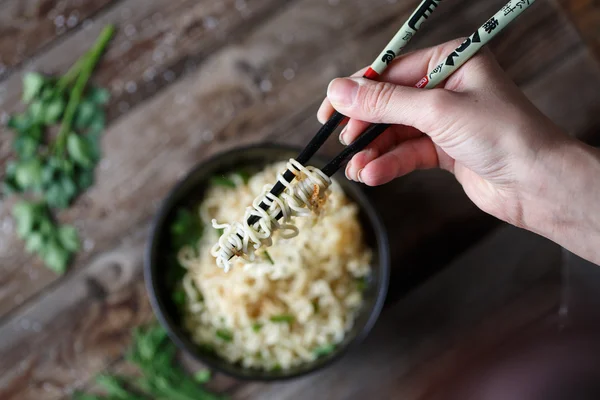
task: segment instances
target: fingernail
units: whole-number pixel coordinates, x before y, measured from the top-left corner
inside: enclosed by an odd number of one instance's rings
[[[360,169],[357,174],[358,181],[361,183],[364,183],[363,178],[362,180],[361,174],[363,170],[364,169]]]
[[[330,101],[335,104],[343,106],[348,106],[353,104],[357,94],[359,85],[356,81],[350,79],[344,78],[337,78],[330,82],[327,92],[327,95]]]
[[[339,138],[340,143],[345,146],[347,145],[346,141],[344,139],[344,135],[347,130],[347,127],[344,127],[340,133]]]
[[[345,175],[348,180],[353,180],[349,177],[348,172],[350,166],[350,162],[346,164],[345,171]]]

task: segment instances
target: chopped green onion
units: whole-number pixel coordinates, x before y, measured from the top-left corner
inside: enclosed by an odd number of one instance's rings
[[[284,314],[280,315],[272,316],[270,319],[270,321],[277,323],[292,323],[294,320],[294,316],[287,314]]]
[[[356,278],[356,285],[358,290],[362,292],[366,290],[368,286],[368,278],[366,277]]]
[[[232,180],[223,176],[213,176],[210,181],[212,185],[218,186],[222,186],[231,188],[235,188],[236,186],[235,182]]]
[[[262,323],[257,323],[259,322],[255,323],[254,323],[252,327],[253,331],[256,332],[260,331],[260,330],[262,327],[263,326]]]
[[[268,252],[268,251],[264,250],[266,251],[263,252],[265,256],[269,262],[269,263],[273,265],[275,264],[272,258]]]
[[[320,308],[319,301],[318,299],[314,299],[312,303],[314,311],[315,314],[319,313]]]
[[[228,330],[224,329],[220,329],[216,331],[216,336],[225,341],[230,342],[233,340],[233,333]]]
[[[248,183],[249,180],[251,176],[249,172],[245,170],[240,170],[235,173],[240,176],[244,183]]]
[[[324,356],[329,354],[333,352],[335,350],[336,346],[337,345],[331,344],[330,344],[318,347],[314,350],[314,354],[318,357]]]
[[[185,304],[185,297],[186,299],[185,291],[181,289],[177,289],[173,294],[172,299],[174,303],[178,306],[181,306]]]

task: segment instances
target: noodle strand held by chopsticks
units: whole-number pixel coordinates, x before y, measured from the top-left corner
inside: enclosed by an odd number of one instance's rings
[[[269,193],[273,185],[265,185],[262,192],[247,209],[242,223],[238,222],[219,224],[214,218],[211,225],[215,228],[224,230],[218,241],[211,249],[211,253],[216,259],[217,265],[227,271],[230,267],[230,259],[235,256],[241,257],[249,261],[253,261],[255,257],[255,251],[264,246],[270,246],[272,242],[272,235],[278,229],[282,238],[290,238],[298,235],[298,228],[293,224],[292,217],[309,215],[317,210],[325,201],[332,180],[317,168],[310,166],[306,167],[291,158],[285,167],[297,177],[291,182],[287,182],[279,172],[277,179],[286,187],[280,198]],[[247,220],[253,216],[259,217],[258,221],[252,225],[248,224]],[[260,207],[261,201],[268,206],[266,210]],[[281,214],[281,222],[276,218]]]

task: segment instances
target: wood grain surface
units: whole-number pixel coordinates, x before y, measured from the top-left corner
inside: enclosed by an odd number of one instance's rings
[[[102,139],[103,158],[97,170],[95,185],[58,218],[76,225],[85,242],[69,274],[61,278],[44,268],[38,259],[28,256],[14,234],[10,212],[14,199],[0,199],[0,399],[60,399],[77,387],[89,387],[91,376],[108,367],[123,368],[121,356],[128,343],[130,329],[153,318],[142,282],[142,255],[150,219],[169,190],[194,164],[226,148],[261,141],[274,141],[303,146],[319,126],[314,115],[330,79],[349,74],[369,63],[416,5],[418,1],[302,0],[199,0],[107,0],[32,1],[0,0],[0,109],[5,114],[19,109],[20,81],[25,71],[63,72],[92,44],[104,24],[116,23],[119,29],[93,80],[111,89],[110,124]],[[384,217],[392,242],[393,274],[387,308],[376,331],[365,346],[328,371],[285,386],[251,385],[220,376],[213,384],[241,398],[275,398],[275,389],[286,398],[298,398],[303,391],[358,399],[366,393],[406,393],[407,398],[422,398],[427,381],[440,375],[442,367],[424,367],[435,356],[442,366],[464,356],[465,343],[453,351],[447,346],[453,334],[486,332],[485,346],[501,341],[481,319],[484,314],[506,322],[506,336],[546,314],[555,303],[555,283],[548,283],[549,270],[533,268],[521,284],[512,281],[522,260],[517,256],[488,281],[485,272],[476,269],[473,262],[447,264],[499,225],[498,221],[482,213],[470,202],[452,176],[440,171],[423,171],[367,192]],[[490,45],[500,63],[537,106],[572,134],[591,139],[600,127],[600,71],[586,43],[556,3],[539,2]],[[409,47],[418,49],[469,34],[500,7],[504,1],[472,2],[457,0],[442,4]],[[471,297],[480,294],[474,282],[491,285],[494,276],[499,286],[477,307],[473,300],[441,287],[455,269],[454,287],[474,273]],[[450,302],[436,312],[436,321],[426,322],[415,314],[420,307],[430,308],[446,295]],[[70,15],[78,12],[78,23],[56,30],[56,17]],[[10,140],[0,139],[0,164],[10,159]],[[321,152],[334,155],[342,146],[333,138]],[[382,376],[375,381],[358,379],[368,368]],[[426,280],[431,292],[410,291]],[[394,334],[399,329],[408,338],[394,345]],[[520,314],[505,310],[519,309],[524,304],[532,304]],[[378,343],[392,343],[389,353]],[[517,233],[508,231],[502,245]],[[406,301],[407,292],[421,300]]]

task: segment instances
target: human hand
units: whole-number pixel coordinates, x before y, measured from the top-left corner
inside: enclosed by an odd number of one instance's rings
[[[461,41],[453,41],[436,47],[415,52],[399,58],[384,72],[381,83],[360,78],[336,79],[329,85],[328,96],[317,114],[321,123],[329,118],[334,109],[351,118],[339,137],[343,144],[351,143],[369,125],[364,121],[394,124],[366,149],[355,155],[346,167],[346,177],[370,185],[379,185],[417,169],[440,167],[454,173],[471,200],[483,210],[499,218],[519,226],[524,226],[524,210],[539,193],[543,182],[538,165],[546,154],[569,138],[533,105],[503,71],[488,51],[482,51],[459,69],[439,88],[428,90],[413,88],[414,84],[459,45]]]

